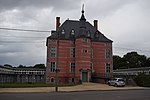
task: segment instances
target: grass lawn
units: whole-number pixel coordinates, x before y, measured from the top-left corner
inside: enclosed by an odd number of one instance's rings
[[[25,83],[2,83],[4,84],[0,84],[0,88],[20,88],[33,87],[54,87],[55,85],[56,84],[52,84],[38,83],[29,83],[31,84]],[[59,87],[70,86],[75,86],[75,84],[62,84],[58,85]]]

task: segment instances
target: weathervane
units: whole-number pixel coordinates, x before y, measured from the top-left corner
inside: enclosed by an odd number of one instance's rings
[[[84,3],[82,6],[82,13],[84,13]]]

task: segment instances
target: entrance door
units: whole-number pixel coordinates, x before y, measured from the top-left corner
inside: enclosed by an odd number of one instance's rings
[[[88,80],[88,73],[86,72],[82,72],[82,82],[87,82]]]

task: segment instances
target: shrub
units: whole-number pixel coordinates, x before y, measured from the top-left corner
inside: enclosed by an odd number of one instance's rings
[[[139,75],[134,78],[136,79],[134,79],[137,85],[140,86],[146,87],[150,87],[150,75],[146,75],[143,73],[139,74]]]
[[[33,87],[55,87],[55,84],[51,84],[39,83],[1,83],[0,86],[0,88],[20,88]],[[60,87],[71,86],[75,86],[75,84],[59,84],[58,86]],[[76,83],[76,85],[77,85],[77,84]]]

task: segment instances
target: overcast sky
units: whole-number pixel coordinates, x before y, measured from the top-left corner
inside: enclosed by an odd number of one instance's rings
[[[87,20],[92,24],[94,19],[98,19],[98,25],[99,29],[105,36],[114,41],[113,44],[113,54],[122,56],[128,52],[136,51],[140,54],[150,57],[150,0],[0,0],[0,28],[13,28],[26,29],[43,30],[50,31],[55,29],[55,17],[60,15],[61,19],[61,25],[66,19],[75,20],[79,20],[81,13],[82,4],[84,3],[85,7],[85,16]],[[46,37],[51,34],[48,32],[28,32],[12,31],[4,30],[0,29],[0,64],[10,64],[14,66],[18,66],[19,64],[28,65],[33,65],[39,63],[46,63]]]

